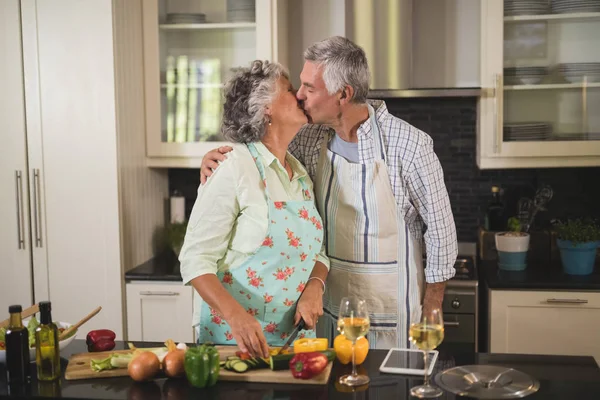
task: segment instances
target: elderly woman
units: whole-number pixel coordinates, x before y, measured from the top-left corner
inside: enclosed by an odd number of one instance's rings
[[[199,189],[180,256],[182,277],[185,283],[193,286],[202,299],[195,305],[194,322],[199,343],[208,341],[219,344],[237,344],[241,350],[256,356],[268,356],[268,345],[282,345],[302,317],[307,329],[313,329],[322,312],[322,299],[329,263],[324,251],[322,222],[314,203],[312,183],[305,169],[286,149],[307,118],[298,104],[286,70],[279,64],[255,60],[249,68],[241,69],[226,86],[222,133],[233,145],[234,149],[206,183]],[[315,331],[301,331],[299,337],[313,335]]]

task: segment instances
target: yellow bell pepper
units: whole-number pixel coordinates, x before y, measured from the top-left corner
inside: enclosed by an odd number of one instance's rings
[[[339,361],[343,364],[347,364],[352,362],[352,341],[348,340],[344,335],[338,335],[334,340],[334,348],[337,357]],[[369,349],[369,342],[365,337],[361,337],[356,341],[355,348],[355,362],[357,365],[362,364],[365,360],[367,356]]]
[[[328,338],[303,338],[295,341],[293,345],[294,353],[302,353],[309,352],[324,351],[328,349]]]

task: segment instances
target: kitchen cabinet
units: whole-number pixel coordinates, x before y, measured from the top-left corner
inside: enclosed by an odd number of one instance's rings
[[[127,310],[128,340],[137,341],[152,341],[163,342],[168,339],[172,339],[176,342],[183,342],[190,343],[194,342],[194,332],[191,325],[193,308],[193,288],[189,286],[184,286],[180,283],[166,282],[155,282],[149,283],[141,281],[133,281],[126,284],[127,302]]]
[[[134,61],[142,61],[141,47],[135,43],[135,6],[141,7],[140,1],[76,0],[37,1],[33,0],[8,0],[0,2],[0,23],[3,35],[0,45],[0,86],[4,90],[0,105],[0,216],[3,226],[0,230],[0,253],[2,268],[0,283],[0,312],[6,313],[9,304],[20,304],[26,307],[43,300],[51,300],[55,320],[75,323],[98,306],[102,306],[102,312],[85,324],[86,330],[104,328],[113,330],[119,339],[123,337],[123,269],[136,262],[135,257],[148,258],[156,221],[164,221],[163,203],[168,187],[167,175],[153,173],[145,166],[144,135],[136,124],[144,122],[143,109],[135,99],[144,87]],[[141,12],[138,35],[141,41]],[[145,192],[137,190],[143,184]]]
[[[583,2],[531,1],[521,9],[512,9],[508,1],[506,10],[502,1],[484,0],[481,4],[481,66],[480,71],[482,86],[490,95],[481,98],[478,105],[477,163],[481,169],[555,167],[600,166],[600,47],[595,39],[600,36],[600,7]]]
[[[225,144],[224,139],[220,134],[224,84],[233,74],[236,67],[249,66],[251,61],[257,59],[277,61],[287,65],[287,20],[287,0],[232,0],[215,2],[211,0],[145,0],[143,5],[145,98],[148,166],[161,167],[198,167],[202,157],[206,151]]]
[[[552,291],[534,291],[490,290],[489,305],[490,353],[542,354],[555,355],[591,355],[600,361],[600,343],[597,336],[600,331],[600,292]]]

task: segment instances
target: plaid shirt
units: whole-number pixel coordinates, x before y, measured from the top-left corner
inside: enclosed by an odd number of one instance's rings
[[[428,135],[388,112],[385,102],[376,100],[368,100],[375,110],[377,120],[387,153],[387,165],[392,187],[399,213],[404,219],[411,233],[420,244],[425,241],[427,257],[425,276],[428,283],[443,282],[453,277],[455,273],[454,266],[458,251],[455,225],[440,163],[433,150],[433,141]],[[289,151],[304,164],[311,178],[315,180],[320,151],[325,137],[329,140],[335,133],[332,129],[321,125],[307,125],[298,134],[289,147]],[[359,163],[364,164],[383,158],[383,154],[375,154],[374,140],[370,123],[363,123],[358,129],[358,139]]]

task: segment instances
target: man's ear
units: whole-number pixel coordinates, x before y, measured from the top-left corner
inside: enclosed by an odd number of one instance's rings
[[[349,86],[345,86],[340,93],[340,103],[343,104],[349,103],[353,97],[354,93],[353,87]]]

